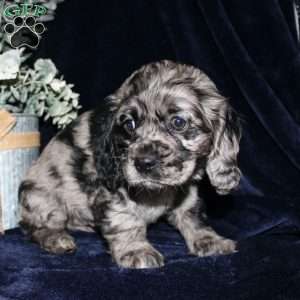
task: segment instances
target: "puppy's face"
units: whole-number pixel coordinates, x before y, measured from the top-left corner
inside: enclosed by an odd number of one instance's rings
[[[115,126],[115,130],[117,147],[120,151],[122,169],[126,179],[130,185],[142,185],[148,188],[159,188],[163,186],[173,186],[180,185],[187,181],[194,173],[197,166],[207,156],[210,151],[211,145],[211,134],[204,116],[199,109],[198,100],[187,88],[180,87],[168,90],[160,89],[155,91],[151,90],[146,90],[123,101],[116,115]]]
[[[237,166],[237,155],[239,148],[239,130],[230,107],[226,99],[220,95],[212,81],[200,70],[191,66],[165,61],[146,65],[132,74],[114,94],[110,96],[112,122],[110,128],[111,135],[114,147],[113,155],[121,169],[125,180],[132,186],[143,186],[149,189],[158,189],[170,186],[178,186],[192,179],[200,179],[206,170],[211,182],[220,194],[225,194],[238,185],[240,172]]]

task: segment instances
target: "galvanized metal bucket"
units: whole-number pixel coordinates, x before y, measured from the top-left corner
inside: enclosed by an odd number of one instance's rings
[[[0,230],[2,224],[2,231],[5,230],[14,228],[18,226],[19,218],[18,189],[21,182],[29,168],[38,157],[39,153],[39,145],[29,146],[25,144],[22,148],[6,149],[0,149],[0,206],[2,213],[0,219]],[[15,125],[9,134],[16,137],[17,142],[27,136],[34,135],[38,136],[38,117],[33,115],[21,114],[12,114],[16,119]]]

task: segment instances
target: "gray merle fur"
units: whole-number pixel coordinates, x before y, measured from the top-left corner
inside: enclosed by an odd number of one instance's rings
[[[206,173],[217,193],[226,194],[239,185],[240,171],[237,165],[237,156],[239,149],[240,130],[238,120],[227,99],[221,96],[213,82],[201,71],[195,67],[168,61],[161,61],[143,66],[129,77],[116,92],[109,96],[94,110],[85,113],[51,140],[20,186],[19,193],[21,212],[21,226],[28,235],[44,249],[53,253],[73,252],[76,248],[76,243],[67,230],[72,229],[89,231],[100,230],[105,238],[114,261],[121,267],[138,268],[163,267],[164,261],[163,257],[147,240],[147,226],[163,216],[181,232],[191,253],[200,256],[227,254],[235,251],[235,242],[219,235],[205,223],[205,211],[203,199],[198,194],[198,183]],[[184,120],[183,127],[177,128],[173,120]]]

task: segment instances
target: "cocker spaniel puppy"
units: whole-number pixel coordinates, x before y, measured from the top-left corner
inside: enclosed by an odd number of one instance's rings
[[[49,143],[20,186],[21,226],[42,248],[53,253],[73,252],[76,247],[74,240],[67,230],[72,229],[90,231],[98,227],[107,241],[113,258],[119,266],[133,268],[159,267],[163,265],[163,257],[148,241],[146,235],[146,226],[163,216],[181,232],[191,253],[200,256],[231,253],[235,251],[235,242],[220,236],[211,228],[204,224],[203,200],[198,197],[197,184],[206,172],[212,184],[219,194],[227,194],[239,184],[240,171],[237,165],[237,156],[239,148],[239,129],[237,121],[227,100],[221,96],[213,82],[200,70],[192,66],[166,61],[161,61],[143,66],[129,77],[115,93],[104,100],[97,109],[83,114],[75,121],[61,132]]]

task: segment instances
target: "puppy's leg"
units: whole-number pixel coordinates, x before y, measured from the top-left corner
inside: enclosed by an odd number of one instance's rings
[[[33,231],[32,235],[32,239],[38,243],[39,243],[42,248],[49,252],[57,254],[70,253],[74,252],[76,248],[76,245],[72,236],[69,235],[64,229],[42,228],[41,229],[37,229]]]
[[[178,229],[183,236],[187,244],[189,250],[193,255],[203,256],[227,254],[235,252],[236,244],[234,241],[225,238],[216,233],[211,227],[205,225],[204,218],[199,215],[199,208],[201,199],[198,198],[197,187],[191,186],[188,194],[178,207],[171,212],[168,217],[168,221]]]
[[[33,241],[37,242],[41,247],[47,251],[58,254],[75,251],[76,247],[74,240],[66,231],[67,216],[65,208],[53,195],[56,193],[46,191],[45,187],[38,186],[30,181],[24,181],[20,188],[21,220],[20,225],[31,237]]]
[[[111,253],[114,259],[119,266],[127,268],[153,268],[163,266],[163,257],[148,241],[146,237],[146,223],[138,215],[134,205],[125,202],[113,201],[102,203],[94,206],[95,219],[99,221],[100,228],[109,245]]]
[[[146,236],[146,226],[140,226],[137,224],[132,224],[130,228],[125,228],[119,227],[117,231],[111,234],[105,236],[109,244],[112,254],[112,255],[119,266],[127,268],[154,268],[163,266],[163,256],[147,241]]]

